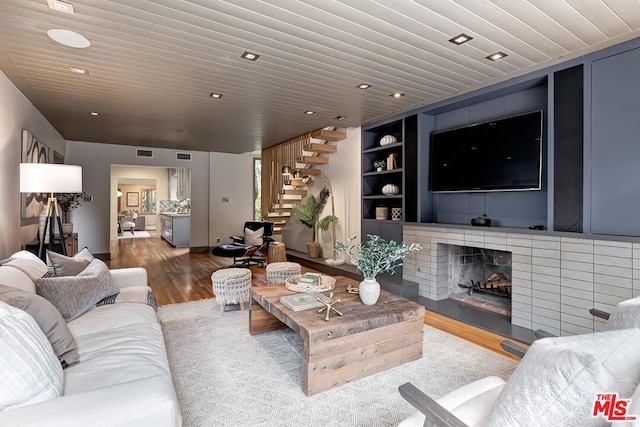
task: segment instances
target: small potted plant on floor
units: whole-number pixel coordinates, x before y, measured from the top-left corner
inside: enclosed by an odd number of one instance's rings
[[[316,258],[320,256],[321,245],[317,240],[317,235],[318,227],[326,231],[331,223],[337,219],[335,216],[329,215],[321,219],[320,216],[328,200],[330,193],[328,188],[324,187],[320,192],[318,196],[310,195],[301,203],[294,206],[294,215],[306,226],[312,229],[312,241],[307,243],[307,252],[311,258]]]
[[[387,273],[394,274],[397,267],[402,265],[404,258],[411,253],[423,249],[418,243],[412,243],[410,246],[403,243],[398,243],[392,240],[388,242],[377,235],[367,235],[368,240],[360,244],[354,245],[346,245],[339,241],[336,244],[336,250],[346,254],[359,271],[363,274],[364,280],[360,282],[359,293],[362,302],[366,305],[372,305],[377,302],[380,292],[380,286],[375,277],[380,273]],[[355,238],[355,235],[349,241],[350,244]]]

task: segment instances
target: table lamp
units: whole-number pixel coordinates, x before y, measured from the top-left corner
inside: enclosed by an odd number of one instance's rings
[[[63,237],[61,220],[57,200],[53,195],[55,193],[78,193],[82,192],[82,166],[59,164],[37,163],[20,163],[20,192],[25,193],[50,193],[47,205],[47,213],[44,230],[40,239],[38,255],[42,260],[46,260],[44,248],[45,236],[48,228],[49,232],[49,249],[52,249],[52,244],[56,222],[62,239],[62,253],[66,256],[66,248]]]

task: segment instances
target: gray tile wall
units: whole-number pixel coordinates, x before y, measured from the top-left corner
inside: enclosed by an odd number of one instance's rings
[[[477,228],[468,229],[426,224],[415,225],[405,224],[403,228],[405,243],[419,242],[424,249],[407,257],[404,263],[404,278],[418,283],[420,296],[436,300],[448,298],[448,252],[445,245],[450,244],[507,251],[512,252],[512,324],[532,329],[543,329],[558,335],[571,335],[601,330],[605,323],[593,319],[588,310],[594,307],[609,312],[620,301],[640,295],[640,243],[602,239],[592,236],[577,238],[550,234],[535,234],[510,230],[505,232]]]

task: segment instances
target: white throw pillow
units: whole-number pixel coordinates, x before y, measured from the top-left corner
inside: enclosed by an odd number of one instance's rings
[[[630,398],[640,381],[640,329],[636,328],[538,340],[533,343],[503,389],[489,415],[487,426],[507,426],[511,427],[537,425],[544,426],[558,425],[587,427],[609,425],[603,417],[592,418],[595,396],[599,393],[618,393],[620,398]]]
[[[249,229],[250,228],[245,228],[244,233],[244,243],[250,245],[260,245],[263,243],[264,227],[262,227],[259,229],[254,231]]]
[[[37,403],[58,397],[62,394],[63,382],[63,373],[61,365],[54,353],[50,343],[33,318],[25,312],[0,301],[0,378],[0,411]]]
[[[13,259],[3,266],[10,266],[18,269],[22,271],[26,274],[33,280],[37,279],[42,277],[49,272],[46,264],[39,259],[23,258]]]

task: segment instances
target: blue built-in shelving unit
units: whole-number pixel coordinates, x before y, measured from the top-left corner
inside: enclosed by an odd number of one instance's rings
[[[640,39],[635,39],[602,50],[432,104],[365,126],[362,131],[363,203],[363,234],[370,230],[379,230],[390,221],[375,222],[374,209],[378,200],[370,194],[373,188],[384,180],[382,175],[371,174],[370,163],[376,139],[386,132],[398,134],[404,161],[402,175],[398,177],[403,189],[400,199],[403,209],[404,221],[469,224],[470,219],[485,213],[499,226],[524,227],[541,224],[552,230],[602,234],[640,236],[640,166],[640,86],[637,82],[640,75]],[[444,130],[511,116],[535,110],[544,110],[543,151],[543,185],[540,191],[528,191],[432,194],[429,190],[429,145],[431,132]],[[415,153],[414,169],[409,172],[406,164],[409,152]],[[394,235],[401,234],[401,226],[392,225]]]

